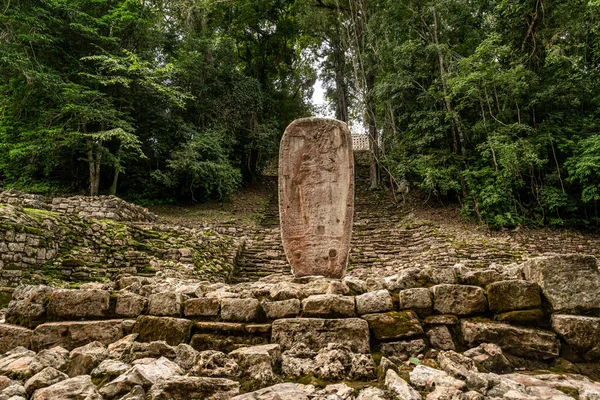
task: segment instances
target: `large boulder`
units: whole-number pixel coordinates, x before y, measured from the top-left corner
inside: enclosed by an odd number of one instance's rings
[[[57,346],[50,349],[46,349],[41,351],[36,355],[34,359],[30,365],[31,371],[35,374],[48,367],[52,367],[58,370],[62,370],[66,366],[69,359],[69,351],[61,347]]]
[[[69,378],[66,374],[55,369],[56,368],[48,367],[33,376],[25,382],[25,390],[29,396],[30,395],[37,390],[50,386],[56,383],[60,382]]]
[[[296,343],[303,342],[311,349],[316,350],[326,347],[328,343],[338,343],[347,345],[353,352],[366,353],[370,351],[369,338],[369,328],[368,323],[364,320],[359,318],[337,319],[295,318],[277,320],[273,322],[271,342],[280,344],[283,350],[289,349]]]
[[[469,347],[474,347],[482,343],[491,343],[499,345],[503,351],[519,356],[543,360],[553,358],[559,356],[560,344],[554,333],[537,329],[525,328],[513,326],[507,324],[481,320],[462,320],[461,325],[463,340]]]
[[[258,320],[260,307],[260,302],[256,299],[247,299],[225,298],[221,300],[221,317],[224,321],[247,322]]]
[[[390,294],[387,290],[380,290],[378,291],[370,292],[356,296],[356,308],[359,315],[378,313],[392,311],[394,307],[392,298]]]
[[[27,348],[31,348],[31,340],[33,333],[33,331],[23,327],[7,324],[0,323],[0,354],[8,351],[14,348],[19,346]]]
[[[46,309],[45,305],[50,294],[55,290],[51,287],[42,285],[39,286],[26,285],[17,287],[14,291],[12,299],[9,304],[6,315],[6,321],[12,323],[24,326],[32,327],[43,321],[46,314]]]
[[[10,376],[14,378],[26,378],[31,376],[30,364],[34,361],[35,353],[23,347],[17,347],[2,355],[0,359],[0,374]]]
[[[485,312],[487,309],[487,302],[484,291],[481,287],[473,286],[450,284],[441,284],[432,287],[431,289],[433,296],[433,306],[435,311],[442,314],[470,315]]]
[[[508,311],[528,309],[533,308],[537,308],[541,306],[541,299],[539,286],[537,283],[520,280],[503,281],[495,282],[487,286],[486,290],[488,295],[488,299],[490,311],[500,313]]]
[[[268,387],[252,392],[233,397],[231,400],[308,400],[307,396],[295,383],[283,383]]]
[[[80,318],[96,318],[106,316],[109,309],[110,293],[104,290],[89,289],[87,290],[59,290],[52,292],[49,298],[48,309],[48,314],[53,317],[61,319]]]
[[[256,381],[262,386],[266,386],[276,382],[278,379],[273,371],[273,367],[278,364],[281,359],[281,347],[277,344],[264,345],[245,347],[235,350],[228,355],[237,361],[237,363],[241,368],[246,376]]]
[[[221,378],[198,377],[182,376],[174,376],[166,379],[157,381],[152,387],[147,396],[147,400],[203,400],[207,399],[214,400],[229,400],[234,396],[238,395],[240,390],[240,384],[232,380]]]
[[[592,317],[569,315],[560,315],[556,314],[552,316],[552,328],[575,352],[589,359],[595,359],[600,358],[600,318]]]
[[[76,348],[70,352],[70,360],[66,371],[69,376],[72,377],[80,375],[89,375],[92,370],[108,357],[108,353],[106,348],[101,342],[92,342],[84,346]]]
[[[406,400],[421,400],[422,396],[414,389],[403,379],[394,371],[390,369],[386,372],[385,381],[385,385],[388,390],[394,394],[395,398]]]
[[[125,317],[134,318],[144,313],[148,303],[148,299],[145,297],[128,291],[124,291],[116,294],[115,314],[120,317]]]
[[[63,380],[50,386],[35,391],[31,399],[36,400],[102,400],[102,396],[99,395],[94,384],[93,384],[89,375],[83,375],[74,378]]]
[[[148,310],[148,315],[161,316],[166,316],[177,317],[181,316],[182,304],[182,295],[173,291],[163,292],[151,294],[149,297]]]
[[[107,345],[116,341],[123,337],[122,320],[107,320],[105,321],[60,322],[42,324],[35,329],[32,339],[32,349],[36,351],[51,348],[57,346],[61,346],[68,350],[73,349],[94,341],[98,341],[103,344]]]
[[[537,283],[541,288],[543,294],[551,305],[555,312],[586,312],[600,309],[600,276],[596,257],[581,255],[555,255],[553,256],[539,257],[526,261],[523,265],[523,272],[527,280]]]
[[[188,342],[190,335],[193,322],[188,320],[170,317],[141,316],[136,319],[135,324],[131,332],[139,334],[138,339],[143,342],[164,341],[172,346]]]
[[[375,337],[380,340],[385,339],[398,339],[411,337],[423,334],[423,330],[416,314],[412,311],[402,311],[398,312],[391,312],[380,314],[370,314],[364,315],[361,317],[367,321]]]
[[[154,384],[160,380],[167,379],[174,376],[183,375],[183,370],[176,364],[163,357],[156,360],[151,360],[151,362],[138,364],[129,369],[125,374],[121,375],[101,388],[100,393],[106,398],[111,399],[119,395],[125,394],[137,386],[141,386],[146,389],[150,388]]]
[[[303,316],[308,317],[350,317],[355,316],[355,306],[354,297],[329,294],[323,294],[319,295],[313,295],[308,297],[302,301],[302,306]]]
[[[195,298],[185,301],[184,306],[184,317],[215,317],[219,315],[220,309],[220,300],[216,298],[209,298],[204,297],[200,298]]]
[[[300,314],[301,304],[300,299],[292,299],[277,301],[269,301],[265,299],[261,302],[261,306],[264,311],[267,318],[270,319],[278,319],[283,318],[296,317]]]

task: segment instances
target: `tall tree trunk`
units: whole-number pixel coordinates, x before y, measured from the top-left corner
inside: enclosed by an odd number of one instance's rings
[[[117,184],[119,175],[120,169],[118,165],[116,165],[115,168],[113,177],[113,181],[109,190],[109,195],[116,195]]]
[[[101,151],[94,152],[94,144],[92,139],[88,139],[86,142],[88,149],[88,160],[90,176],[90,196],[94,197],[98,195],[99,184],[100,178],[100,166],[102,155]],[[99,141],[98,147],[102,148],[102,143]]]
[[[370,155],[370,189],[378,189],[380,182],[379,157],[380,153],[379,144],[379,130],[378,132],[374,111],[373,93],[375,82],[375,76],[373,72],[368,71],[365,78],[366,84],[365,113],[365,118],[368,128]]]
[[[336,24],[336,34],[334,38],[332,38],[332,44],[333,48],[335,81],[336,89],[335,87],[336,105],[336,118],[347,123],[349,119],[348,112],[348,92],[346,80],[346,58],[342,43],[341,36],[339,29]]]

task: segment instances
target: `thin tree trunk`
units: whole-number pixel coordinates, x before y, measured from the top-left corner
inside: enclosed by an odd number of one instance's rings
[[[98,192],[98,185],[96,181],[96,165],[94,157],[93,146],[92,140],[88,139],[86,142],[88,150],[88,159],[90,178],[90,196],[97,196]]]

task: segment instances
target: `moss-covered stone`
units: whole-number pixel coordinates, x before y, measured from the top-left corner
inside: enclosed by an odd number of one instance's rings
[[[412,311],[403,311],[399,312],[391,312],[379,314],[368,314],[361,317],[366,320],[376,339],[395,339],[411,337],[423,334],[423,329],[416,314]]]

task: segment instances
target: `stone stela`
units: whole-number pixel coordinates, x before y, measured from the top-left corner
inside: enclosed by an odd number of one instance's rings
[[[296,277],[304,276],[319,275],[331,278],[340,278],[344,276],[348,259],[349,247],[352,231],[352,222],[354,207],[354,167],[351,135],[346,124],[338,120],[325,118],[306,118],[294,121],[287,128],[281,141],[279,159],[279,206],[282,240],[286,256]]]

